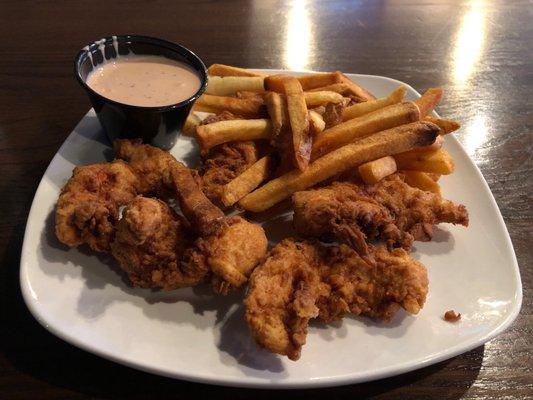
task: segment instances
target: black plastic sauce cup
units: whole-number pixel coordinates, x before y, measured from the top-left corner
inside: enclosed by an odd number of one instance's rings
[[[165,149],[170,149],[175,143],[179,133],[192,106],[196,100],[205,90],[207,86],[207,73],[205,65],[199,57],[188,49],[180,45],[160,39],[145,36],[133,35],[124,35],[107,37],[90,44],[80,51],[75,59],[75,76],[88,95],[99,120],[111,142],[118,138],[140,138],[144,142]],[[134,106],[113,101],[97,93],[86,84],[86,80],[90,72],[99,65],[120,55],[151,55],[160,56],[182,62],[190,66],[197,72],[201,82],[201,86],[193,96],[179,103],[165,106],[153,107]]]

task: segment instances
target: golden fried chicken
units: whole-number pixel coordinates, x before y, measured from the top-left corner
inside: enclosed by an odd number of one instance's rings
[[[252,141],[246,141],[242,142],[231,142],[220,145],[210,150],[209,154],[203,159],[203,165],[199,172],[202,179],[202,189],[206,196],[214,203],[218,205],[221,204],[220,197],[223,186],[231,181],[245,171],[259,159],[258,150],[256,144]]]
[[[415,241],[431,241],[434,225],[442,223],[449,223],[467,226],[469,221],[467,209],[464,205],[456,204],[449,200],[443,199],[440,195],[415,188],[405,183],[402,176],[398,174],[394,175],[366,188],[367,193],[388,209],[394,217],[396,226],[402,231],[410,233]]]
[[[296,360],[300,357],[301,347],[305,344],[309,320],[319,315],[319,310],[316,304],[320,296],[327,297],[328,289],[320,280],[320,267],[323,257],[322,248],[310,242],[300,242],[288,239],[276,245],[270,252],[267,258],[251,275],[246,298],[244,302],[246,309],[246,319],[255,340],[263,347],[273,352],[287,356],[292,360]]]
[[[123,139],[119,140],[115,140],[113,144],[116,158],[127,161],[139,177],[141,184],[140,194],[155,194],[159,195],[173,190],[171,172],[178,167],[177,165],[178,161],[168,152],[152,146],[143,143],[139,140],[134,140]]]
[[[362,254],[368,252],[366,241],[378,238],[384,240],[389,247],[402,247],[409,250],[414,240],[427,241],[431,239],[433,226],[444,222],[468,226],[468,214],[464,205],[457,205],[448,200],[442,199],[439,195],[414,188],[405,183],[400,175],[395,174],[373,185],[360,185],[349,182],[336,182],[326,187],[299,192],[293,194],[294,216],[294,226],[297,232],[305,236],[320,238],[325,241],[337,240],[349,244]]]
[[[346,182],[335,182],[330,185],[319,189],[296,192],[293,196],[294,213],[293,224],[296,231],[304,236],[315,237],[327,242],[338,241],[348,244],[362,254],[367,254],[368,250],[367,240],[372,240],[380,236],[388,245],[398,244],[410,248],[413,238],[399,230],[394,223],[393,218],[388,209],[369,196],[360,186]]]
[[[118,221],[115,239],[111,245],[111,253],[116,258],[123,270],[127,272],[130,280],[134,286],[146,288],[162,288],[168,290],[197,284],[204,280],[209,272],[208,268],[202,263],[196,263],[191,260],[191,252],[188,248],[194,238],[187,227],[187,223],[165,203],[157,199],[138,196],[125,207],[122,218]]]
[[[428,278],[426,268],[414,259],[404,249],[394,249],[390,251],[382,246],[370,248],[370,261],[359,256],[357,252],[345,245],[328,247],[327,258],[327,264],[323,264],[321,268],[322,281],[330,288],[329,296],[320,298],[318,304],[321,319],[327,322],[341,318],[347,314],[362,315],[377,319],[389,321],[401,307],[411,314],[417,314],[423,306],[428,292]]]
[[[221,210],[211,203],[199,188],[190,170],[183,166],[173,171],[173,179],[181,209],[193,228],[201,237],[195,242],[196,252],[196,259],[206,263],[214,275],[212,281],[215,292],[226,293],[233,287],[240,287],[246,282],[253,269],[264,257],[267,250],[268,242],[263,228],[257,224],[253,224],[238,216],[230,217],[225,217]]]
[[[327,247],[316,242],[286,239],[273,248],[264,262],[252,272],[245,302],[247,322],[256,341],[262,346],[273,352],[287,356],[292,360],[297,360],[306,338],[308,321],[313,318],[319,318],[327,322],[341,318],[347,314],[362,315],[386,321],[390,319],[399,308],[404,308],[408,313],[417,314],[424,304],[428,288],[427,273],[423,265],[412,258],[402,249],[388,250],[384,247],[370,247],[370,260],[362,258],[352,249],[345,245]]]
[[[64,244],[73,247],[86,243],[95,251],[104,252],[109,251],[110,244],[113,239],[115,230],[114,226],[119,216],[119,208],[133,199],[138,193],[140,189],[140,182],[136,174],[128,164],[122,161],[115,161],[111,163],[96,164],[75,168],[72,176],[62,190],[57,203],[55,217],[55,230],[57,238]]]

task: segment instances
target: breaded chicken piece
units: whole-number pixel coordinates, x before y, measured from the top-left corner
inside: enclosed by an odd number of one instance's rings
[[[210,270],[203,264],[191,262],[190,250],[186,249],[191,245],[193,237],[188,229],[184,220],[169,208],[167,204],[157,199],[138,196],[124,208],[122,219],[118,222],[115,239],[111,246],[111,253],[116,258],[123,270],[127,272],[133,286],[145,288],[161,288],[167,290],[196,285],[205,279]]]
[[[96,164],[75,168],[72,176],[62,190],[57,203],[55,217],[55,230],[57,238],[64,244],[73,247],[86,243],[94,250],[100,252],[107,252],[114,235],[115,230],[114,226],[119,216],[119,208],[133,199],[138,193],[140,189],[140,182],[136,174],[128,164],[122,161],[115,161],[111,163]]]
[[[405,183],[400,175],[396,174],[373,185],[360,185],[349,182],[337,182],[325,187],[295,193],[292,198],[294,207],[294,226],[297,232],[305,236],[315,237],[325,241],[338,240],[350,245],[362,254],[368,253],[366,241],[380,238],[390,247],[402,247],[409,250],[414,240],[426,241],[431,240],[433,226],[444,222],[468,226],[468,214],[465,207],[441,198],[439,195],[412,187]]]
[[[144,144],[139,140],[134,140],[123,139],[119,140],[115,140],[113,144],[116,158],[127,161],[139,177],[141,184],[140,194],[152,194],[159,195],[167,193],[173,190],[171,172],[179,167],[178,162],[170,153],[159,148]]]
[[[203,165],[199,172],[202,179],[202,189],[206,196],[214,203],[218,205],[221,204],[220,197],[223,186],[231,181],[245,171],[259,159],[257,145],[252,141],[246,141],[242,142],[230,142],[214,147],[203,160]]]
[[[292,360],[296,360],[300,357],[301,347],[305,344],[309,319],[318,317],[319,309],[316,304],[320,297],[326,297],[329,289],[320,280],[320,266],[322,262],[322,248],[310,242],[287,239],[279,243],[272,249],[267,258],[251,275],[246,298],[244,302],[246,309],[246,319],[252,334],[259,345],[273,352],[287,356]]]
[[[395,174],[375,184],[367,186],[366,192],[390,211],[394,218],[396,226],[403,232],[408,232],[417,241],[430,241],[433,233],[433,226],[442,223],[450,223],[458,225],[468,226],[469,220],[467,210],[465,206],[442,198],[440,195],[415,188],[404,182],[403,177],[399,174]]]
[[[293,224],[296,231],[302,235],[317,238],[327,242],[338,241],[348,244],[362,254],[368,254],[367,240],[381,238],[390,246],[398,244],[407,248],[412,245],[412,237],[398,229],[389,210],[367,194],[362,187],[348,182],[335,182],[330,185],[319,189],[296,192],[292,198],[294,209]]]
[[[327,264],[322,265],[321,272],[322,280],[330,289],[329,295],[320,299],[318,304],[321,319],[327,322],[342,318],[345,314],[362,315],[381,320],[387,321],[391,319],[401,307],[411,314],[417,314],[423,306],[428,292],[428,278],[426,269],[422,264],[415,260],[403,249],[394,249],[390,251],[383,246],[370,248],[370,261],[363,259],[352,249],[345,245],[328,247]]]
[[[221,210],[211,203],[199,188],[191,172],[186,167],[173,171],[173,180],[177,195],[182,211],[194,230],[201,236],[195,243],[196,249],[196,259],[204,261],[214,274],[212,281],[214,290],[220,293],[227,293],[230,289],[242,286],[247,280],[253,269],[264,257],[267,251],[268,242],[263,228],[259,225],[253,224],[238,216],[226,217]]]
[[[362,315],[388,321],[400,307],[413,314],[418,313],[424,304],[428,289],[428,277],[424,266],[412,258],[402,249],[388,250],[384,247],[369,247],[370,259],[364,259],[346,245],[327,247],[316,242],[286,239],[273,248],[266,259],[252,274],[245,302],[247,321],[253,336],[260,345],[273,352],[287,356],[292,360],[297,360],[305,340],[309,319],[319,318],[327,322],[341,318],[347,314]]]

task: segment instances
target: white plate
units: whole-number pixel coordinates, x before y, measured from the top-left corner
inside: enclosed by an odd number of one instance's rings
[[[414,255],[426,265],[430,278],[430,291],[425,307],[417,317],[399,313],[390,324],[375,323],[363,318],[345,318],[343,323],[327,327],[313,322],[300,361],[293,362],[260,349],[253,343],[243,318],[242,293],[226,297],[214,296],[208,287],[162,292],[130,288],[117,271],[107,263],[107,257],[96,255],[85,248],[68,249],[58,243],[53,234],[53,211],[60,189],[71,175],[73,167],[102,161],[112,153],[94,115],[91,110],[81,121],[56,154],[44,175],[36,193],[27,223],[21,259],[21,285],[24,298],[32,314],[52,333],[81,348],[125,365],[169,377],[216,384],[248,387],[285,388],[331,386],[372,380],[402,373],[429,365],[475,348],[505,330],[519,313],[522,297],[521,281],[513,247],[499,210],[483,177],[456,139],[448,137],[446,146],[456,162],[456,174],[442,179],[443,196],[467,205],[470,216],[469,228],[444,225],[437,229],[434,240],[428,243],[417,243]],[[353,79],[378,96],[386,95],[402,82],[378,76],[350,75]],[[282,217],[264,224],[272,240],[290,234],[290,218]],[[171,152],[179,159],[190,162],[196,157],[191,140],[182,137]],[[454,324],[443,321],[442,316],[449,308],[461,312],[462,320]],[[420,96],[408,85],[408,98]]]

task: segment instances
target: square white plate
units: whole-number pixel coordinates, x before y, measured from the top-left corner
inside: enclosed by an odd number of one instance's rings
[[[161,292],[131,288],[106,256],[98,256],[84,248],[68,249],[55,240],[53,211],[60,190],[71,175],[74,166],[100,162],[111,156],[111,150],[93,111],[89,111],[69,136],[49,165],[36,192],[27,223],[21,259],[20,278],[24,299],[35,318],[52,333],[81,348],[125,365],[169,377],[216,384],[247,387],[284,388],[331,386],[372,380],[402,373],[432,364],[475,348],[505,330],[519,313],[522,297],[520,275],[511,241],[496,203],[482,175],[455,138],[447,137],[446,146],[456,162],[456,173],[441,180],[444,197],[467,205],[470,216],[469,228],[441,225],[431,243],[416,243],[414,257],[422,261],[429,271],[430,289],[426,305],[417,317],[400,312],[390,324],[375,323],[363,318],[345,318],[342,323],[330,326],[313,323],[300,361],[294,362],[259,349],[251,338],[243,318],[242,292],[225,297],[213,295],[208,287]],[[377,96],[385,96],[402,82],[379,76],[349,75]],[[290,217],[282,216],[264,224],[272,241],[291,234]],[[192,140],[182,137],[171,152],[189,164],[197,158]],[[462,313],[461,321],[454,324],[443,321],[442,316],[450,308]],[[407,85],[409,100],[420,95]]]

